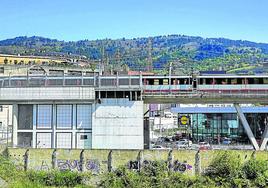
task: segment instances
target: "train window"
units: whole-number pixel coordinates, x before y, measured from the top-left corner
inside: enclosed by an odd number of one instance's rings
[[[242,80],[244,79],[240,78],[237,78],[237,84],[242,84]]]
[[[163,85],[159,82],[162,80],[158,79],[154,79],[154,85]]]
[[[248,80],[247,78],[248,82],[247,80],[248,84],[254,84],[254,78],[248,78]]]
[[[264,84],[268,84],[268,78],[263,78],[263,82]]]
[[[214,84],[213,81],[213,79],[211,78],[206,78],[206,84],[209,85]]]
[[[147,84],[151,85],[154,85],[154,79],[149,79],[148,81],[150,82]]]
[[[237,79],[235,78],[233,79],[231,79],[231,84],[237,84]]]
[[[169,83],[168,84],[168,79],[163,79],[163,85],[168,85]]]

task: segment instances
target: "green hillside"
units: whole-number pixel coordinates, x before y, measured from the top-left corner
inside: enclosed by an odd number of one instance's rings
[[[33,55],[52,56],[78,56],[96,61],[101,61],[107,64],[106,68],[117,70],[123,65],[127,65],[132,70],[152,70],[157,73],[166,73],[171,62],[173,72],[179,74],[184,73],[186,74],[192,71],[207,70],[225,70],[229,72],[248,73],[261,73],[267,71],[263,68],[263,64],[268,61],[268,44],[237,40],[232,40],[221,38],[207,38],[179,35],[170,35],[166,36],[159,36],[147,38],[121,39],[111,40],[113,39],[93,40],[84,40],[73,42],[68,42],[34,36],[32,37],[18,37],[0,41],[0,53],[7,54]]]

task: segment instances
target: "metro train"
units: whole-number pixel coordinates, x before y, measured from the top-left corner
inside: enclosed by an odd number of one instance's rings
[[[233,75],[223,74],[221,75],[205,75],[183,76],[143,76],[143,84],[144,92],[187,92],[191,91],[216,92],[240,92],[244,93],[255,92],[268,92],[268,75]],[[171,83],[169,86],[169,82]]]

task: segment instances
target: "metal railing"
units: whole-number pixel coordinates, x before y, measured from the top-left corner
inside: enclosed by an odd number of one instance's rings
[[[13,87],[52,87],[59,86],[63,87],[66,86],[86,86],[102,88],[118,88],[130,87],[141,88],[141,81],[139,77],[127,76],[91,76],[26,76],[17,76],[15,77],[0,77],[0,87],[2,88]]]

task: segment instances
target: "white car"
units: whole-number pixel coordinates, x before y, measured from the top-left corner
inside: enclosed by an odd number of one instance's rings
[[[182,139],[178,141],[177,140],[176,145],[178,149],[184,148],[185,149],[192,146],[192,141],[191,141],[187,139]]]
[[[167,148],[160,145],[153,145],[152,148],[154,150],[168,150],[172,148]]]

